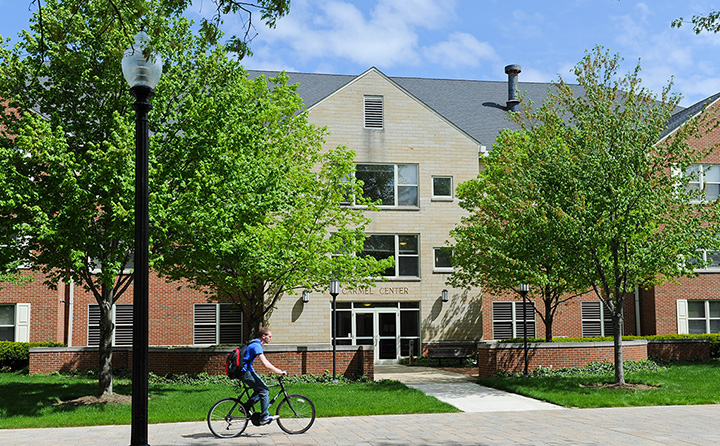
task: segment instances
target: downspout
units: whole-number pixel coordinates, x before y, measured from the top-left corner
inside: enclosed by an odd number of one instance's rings
[[[635,302],[636,336],[642,336],[641,324],[640,309],[640,297],[639,288],[640,287],[636,286],[635,293]]]
[[[72,348],[72,339],[74,312],[74,280],[71,279],[69,286],[69,318],[68,323],[67,346]]]

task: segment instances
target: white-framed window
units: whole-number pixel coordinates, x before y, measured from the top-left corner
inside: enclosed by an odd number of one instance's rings
[[[720,269],[720,252],[700,249],[696,250],[701,253],[702,259],[706,266],[703,268],[697,268],[697,263],[695,270],[700,271],[715,270]]]
[[[611,312],[603,302],[599,301],[591,301],[587,302],[581,302],[581,319],[582,337],[590,337],[613,336],[612,316]]]
[[[361,256],[370,256],[380,260],[392,257],[396,260],[394,267],[388,268],[382,275],[386,277],[419,277],[420,268],[419,263],[419,236],[415,234],[370,234],[366,236],[363,250]]]
[[[452,200],[453,196],[453,176],[432,176],[432,199],[438,201],[447,201]]]
[[[720,300],[683,300],[677,300],[678,312],[678,334],[697,334],[720,333]]]
[[[355,167],[355,177],[363,182],[363,197],[379,203],[379,207],[418,207],[418,164],[364,164],[358,163]]]
[[[241,344],[243,340],[242,314],[238,308],[234,305],[229,303],[196,303],[193,309],[194,316],[193,329],[193,344],[225,344],[234,345]]]
[[[133,304],[115,304],[111,309],[112,316],[112,321],[115,326],[113,333],[112,346],[132,346],[133,330]],[[100,307],[96,304],[90,304],[88,308],[88,346],[99,346],[100,340]]]
[[[688,191],[696,193],[705,201],[716,201],[720,196],[720,165],[706,164],[693,164],[687,169],[686,174],[690,177],[690,181],[687,187]]]
[[[513,301],[511,302],[492,302],[492,309],[493,339],[497,340],[524,337],[526,333],[528,337],[536,337],[536,331],[534,302],[530,301],[526,302],[524,308],[522,301]],[[525,315],[522,314],[524,309]],[[524,319],[526,323],[523,324]]]
[[[17,304],[0,304],[0,341],[21,342],[29,342],[30,303],[19,303]]]
[[[437,247],[433,249],[433,262],[434,260],[433,269],[436,272],[453,272],[452,259],[452,248],[446,247]]]
[[[384,129],[384,103],[383,96],[376,96],[368,95],[364,97],[364,128],[369,129]]]

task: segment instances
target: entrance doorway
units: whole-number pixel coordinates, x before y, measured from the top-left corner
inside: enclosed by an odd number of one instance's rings
[[[374,359],[376,363],[395,363],[399,358],[409,356],[411,343],[413,345],[414,355],[418,354],[420,345],[419,320],[419,302],[355,302],[353,303],[338,303],[338,345],[372,345],[374,349]]]

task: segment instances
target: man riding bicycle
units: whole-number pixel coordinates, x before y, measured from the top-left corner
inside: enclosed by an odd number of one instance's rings
[[[269,388],[259,375],[258,375],[253,367],[253,362],[258,356],[263,365],[272,372],[285,376],[287,372],[276,367],[268,360],[264,354],[263,345],[269,343],[272,338],[272,333],[266,326],[259,329],[259,337],[249,343],[243,361],[243,366],[241,370],[241,380],[253,390],[253,394],[248,400],[246,404],[246,408],[250,408],[260,400],[261,405],[260,424],[265,425],[277,419],[277,415],[273,416],[269,415],[268,411],[269,401]]]

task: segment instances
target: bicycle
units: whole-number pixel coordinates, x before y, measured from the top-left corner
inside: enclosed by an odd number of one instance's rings
[[[239,395],[235,397],[229,397],[218,400],[209,410],[207,418],[208,427],[215,437],[222,438],[232,438],[241,435],[245,430],[249,422],[258,427],[261,423],[259,411],[254,411],[254,406],[246,408],[245,403],[250,396],[252,389],[240,381],[235,386]],[[300,434],[305,432],[313,425],[316,415],[315,406],[309,398],[300,394],[288,394],[285,388],[282,374],[278,379],[278,384],[269,385],[268,388],[280,387],[280,389],[270,401],[269,408],[280,396],[284,396],[276,408],[277,422],[282,430],[289,434]]]

